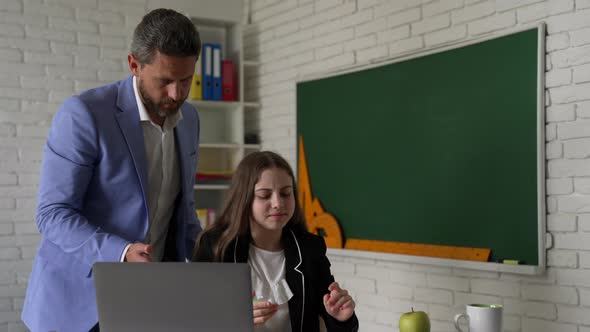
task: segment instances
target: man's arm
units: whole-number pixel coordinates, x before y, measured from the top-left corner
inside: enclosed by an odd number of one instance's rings
[[[92,224],[80,212],[83,208],[87,188],[99,159],[98,135],[94,120],[84,103],[78,97],[72,97],[66,100],[55,116],[51,128],[44,151],[41,174],[36,221],[39,229],[43,237],[59,247],[65,252],[71,254],[90,268],[95,261],[118,261],[124,249],[129,242],[117,236],[103,231],[100,226]]]

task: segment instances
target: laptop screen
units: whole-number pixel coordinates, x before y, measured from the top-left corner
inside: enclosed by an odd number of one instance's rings
[[[245,263],[112,263],[99,262],[93,266],[99,322],[101,332],[136,331],[172,331],[253,332],[252,296],[249,266]]]

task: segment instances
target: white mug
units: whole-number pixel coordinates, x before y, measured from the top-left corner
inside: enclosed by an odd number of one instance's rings
[[[466,306],[466,313],[458,314],[455,316],[454,321],[457,331],[463,332],[459,326],[459,320],[463,317],[468,320],[469,332],[502,332],[502,305],[492,304],[470,304]]]

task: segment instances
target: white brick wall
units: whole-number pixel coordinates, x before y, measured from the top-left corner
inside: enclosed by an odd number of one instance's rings
[[[590,332],[590,157],[590,0],[318,0],[253,0],[253,26],[246,34],[246,57],[261,60],[262,74],[249,82],[262,102],[259,119],[264,148],[276,150],[285,155],[292,164],[296,165],[295,124],[279,120],[295,118],[295,81],[300,78],[394,57],[487,34],[496,35],[516,27],[541,21],[547,22],[547,64],[546,81],[547,95],[546,124],[548,230],[553,236],[554,246],[547,254],[548,271],[546,275],[529,277],[514,274],[431,267],[412,264],[385,262],[376,258],[364,259],[332,256],[335,274],[357,299],[361,331],[396,331],[399,315],[413,306],[427,311],[433,322],[432,331],[454,331],[451,320],[466,302],[498,302],[505,305],[505,330],[527,332]],[[285,60],[289,60],[288,77],[283,76]],[[289,59],[305,57],[305,61],[295,64]]]

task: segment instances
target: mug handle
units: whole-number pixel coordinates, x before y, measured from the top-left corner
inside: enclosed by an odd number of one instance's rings
[[[454,318],[454,323],[457,330],[457,331],[462,332],[464,331],[460,329],[459,324],[459,319],[463,318],[468,319],[468,315],[465,313],[460,313],[462,314],[457,314]]]

